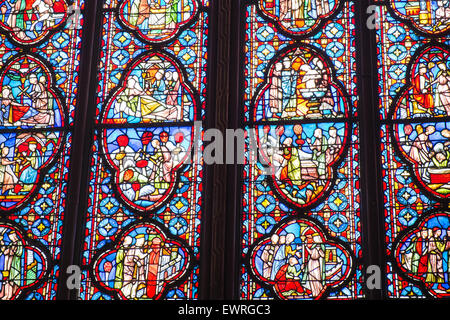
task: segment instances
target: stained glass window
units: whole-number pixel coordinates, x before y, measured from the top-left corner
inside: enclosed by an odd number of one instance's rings
[[[79,294],[79,299],[157,299],[196,298],[198,289],[202,178],[202,169],[199,151],[200,145],[194,141],[194,121],[201,121],[205,103],[207,26],[208,6],[196,0],[154,1],[106,1],[102,11],[103,19],[101,53],[98,69],[97,109],[91,162],[88,205],[86,217],[82,264],[83,272],[82,287]]]
[[[213,296],[255,300],[354,299],[374,297],[366,283],[368,265],[375,263],[382,268],[381,298],[447,298],[450,294],[450,183],[450,42],[450,1],[259,0],[221,1],[195,0],[39,0],[0,0],[0,300],[74,298],[82,300],[113,300],[199,299]],[[209,163],[203,155],[207,131],[214,128],[244,128],[245,164],[221,175],[221,163]],[[80,268],[82,285],[74,290],[66,285],[68,267]],[[366,64],[373,64],[373,74],[367,74]]]
[[[380,107],[384,193],[386,205],[385,210],[386,254],[389,258],[387,265],[388,293],[389,297],[445,297],[450,295],[449,279],[450,217],[448,212],[449,180],[449,153],[448,149],[450,134],[448,92],[449,58],[448,39],[442,35],[448,30],[448,3],[433,1],[390,1],[387,5],[379,7],[380,27],[377,33],[379,54],[378,59],[379,71]]]
[[[309,2],[300,0],[297,7],[289,1],[260,1],[246,7],[245,66],[245,109],[244,116],[251,137],[251,128],[255,128],[259,156],[249,148],[243,175],[242,254],[241,299],[283,299],[356,298],[361,296],[361,267],[358,262],[361,252],[359,201],[358,124],[354,119],[357,115],[354,16],[353,2],[325,1]]]
[[[78,68],[80,56],[80,41],[84,10],[84,1],[79,0],[19,1],[0,1],[0,78],[1,90],[0,147],[1,151],[0,182],[1,187],[0,198],[1,221],[0,226],[0,288],[0,299],[54,299],[57,288],[57,281],[60,270],[62,227],[64,220],[65,202],[70,163],[71,147],[74,119],[77,103]]]

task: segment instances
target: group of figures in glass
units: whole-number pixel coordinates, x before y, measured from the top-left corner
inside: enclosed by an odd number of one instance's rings
[[[448,98],[450,94],[449,51],[447,47],[430,45],[419,50],[412,62],[411,73],[411,82],[399,93],[393,109],[393,119],[401,122],[392,125],[395,140],[405,161],[411,165],[413,175],[422,187],[437,197],[443,199],[447,198],[450,193],[450,125],[447,121],[438,119],[450,116],[450,102]],[[450,237],[450,214],[439,211],[426,216],[423,221],[399,240],[395,254],[399,268],[411,278],[422,281],[431,292],[438,295],[447,295],[450,291],[450,269],[449,265]]]
[[[347,249],[338,244],[328,240],[320,229],[311,221],[300,219],[295,219],[284,224],[267,239],[265,239],[253,249],[252,258],[255,273],[259,279],[274,286],[276,292],[284,299],[294,299],[319,298],[327,287],[334,287],[342,283],[347,277],[351,269],[351,258]]]
[[[321,19],[327,18],[335,12],[335,10],[339,4],[339,0],[259,0],[259,7],[265,15],[278,23],[283,30],[296,34],[305,34],[312,31],[317,26]]]
[[[426,53],[422,54],[420,58],[416,59],[412,76],[412,92],[408,92],[412,99],[406,103],[402,104],[398,112],[398,116],[402,118],[407,118],[437,116],[450,116],[450,72],[448,58],[448,54],[436,48]]]
[[[333,167],[340,159],[345,146],[348,132],[345,119],[348,115],[348,105],[343,90],[334,82],[331,70],[326,61],[315,49],[306,46],[291,49],[286,52],[270,66],[266,81],[256,99],[254,115],[256,121],[275,122],[279,120],[292,120],[315,119],[315,123],[301,123],[290,125],[271,125],[267,124],[257,126],[257,135],[259,147],[263,156],[272,169],[272,176],[279,193],[296,206],[308,206],[329,190],[330,182],[333,178]],[[328,120],[332,117],[336,122]]]
[[[102,130],[100,138],[106,161],[112,169],[118,196],[126,205],[142,214],[161,207],[169,198],[177,184],[179,172],[192,150],[193,122],[196,118],[197,103],[192,86],[187,80],[177,59],[161,51],[143,53],[129,66],[118,87],[108,99],[103,110],[102,123],[109,126]],[[159,227],[153,222],[136,224],[127,229],[112,249],[104,251],[94,261],[94,276],[99,286],[113,293],[120,299],[158,299],[165,293],[165,289],[183,276],[189,268],[191,256],[185,244],[167,237],[163,227]],[[170,37],[196,13],[197,1],[124,1],[119,8],[122,20],[130,29],[135,30],[144,40],[163,41]],[[157,125],[164,122],[167,126]]]
[[[2,90],[1,91],[1,100],[0,119],[2,127],[30,127],[34,128],[39,127],[59,127],[63,125],[64,114],[59,100],[51,88],[52,82],[48,69],[43,64],[41,60],[33,56],[22,56],[11,61],[1,75]]]
[[[173,128],[165,131],[162,129],[156,129],[149,131],[134,129],[112,131],[112,130],[107,131],[109,144],[107,147],[109,153],[107,157],[118,171],[117,178],[117,182],[121,192],[125,198],[135,205],[143,207],[147,207],[151,204],[159,203],[164,194],[169,190],[174,182],[175,177],[174,172],[181,165],[189,147],[189,142],[185,141],[184,137],[190,135],[189,128],[178,128],[175,134]]]
[[[416,275],[425,275],[425,282],[438,283],[445,283],[444,276],[443,254],[450,250],[450,230],[445,230],[444,241],[441,240],[442,231],[438,226],[431,229],[424,229],[416,234],[416,237],[411,240],[411,244],[405,249],[404,258],[405,256],[405,266],[410,268],[411,272]],[[450,272],[447,265],[446,271]],[[447,263],[449,259],[445,259]]]
[[[47,33],[49,29],[53,28],[62,24],[67,16],[67,3],[63,0],[5,0],[0,2],[0,24],[4,26],[7,30],[11,32],[11,35],[16,41],[28,43],[32,43],[42,38],[42,33]]]
[[[150,224],[139,224],[132,227],[122,238],[117,247],[102,254],[96,261],[94,268],[97,272],[96,279],[101,282],[101,285],[110,290],[115,290],[121,298],[132,300],[137,299],[154,299],[159,297],[164,289],[166,283],[181,276],[186,270],[189,264],[189,256],[186,250],[178,242],[169,240],[161,230],[160,228]]]
[[[447,197],[450,193],[450,130],[449,123],[444,121],[433,122],[427,119],[433,117],[437,119],[450,116],[450,90],[449,51],[443,47],[431,46],[422,51],[413,62],[411,72],[411,84],[400,94],[394,109],[393,120],[409,120],[409,123],[400,123],[394,126],[394,133],[397,137],[397,143],[404,157],[414,167],[414,174],[424,187],[438,196]],[[414,122],[418,118],[426,119],[420,122]]]
[[[418,48],[412,57],[406,75],[406,83],[396,96],[391,107],[391,119],[395,122],[390,126],[394,139],[394,143],[419,188],[439,201],[448,199],[450,192],[450,124],[448,120],[450,113],[450,52],[448,47],[442,44],[429,44]],[[448,207],[423,213],[422,219],[395,240],[397,244],[394,254],[395,263],[407,278],[421,281],[427,290],[436,296],[448,296],[450,289],[449,267],[450,229]],[[436,34],[448,30],[450,20],[450,10],[448,1],[407,1],[402,4],[398,1],[393,1],[393,10],[406,10],[413,25],[423,27],[418,30],[430,34]]]
[[[435,292],[440,293],[450,293],[450,219],[448,215],[442,213],[438,213],[426,219],[416,228],[404,236],[397,245],[396,255],[398,255],[402,270],[412,277],[424,281],[425,284]]]
[[[261,103],[268,103],[269,108],[263,110],[265,116],[274,119],[292,119],[334,117],[343,117],[345,110],[340,109],[343,107],[339,100],[339,94],[336,89],[330,85],[331,79],[324,60],[318,57],[311,58],[302,55],[300,50],[295,54],[286,55],[282,60],[275,63],[270,74],[270,87],[261,98]]]
[[[261,150],[266,156],[274,172],[274,178],[280,189],[282,190],[299,204],[308,204],[322,193],[330,177],[330,173],[329,166],[335,162],[335,158],[340,152],[343,145],[341,136],[345,128],[343,124],[339,123],[327,123],[322,125],[312,124],[300,125],[272,126],[266,125],[262,128],[260,136],[260,146]]]
[[[136,31],[141,37],[149,41],[165,41],[171,38],[175,35],[179,28],[187,24],[197,12],[198,5],[197,0],[125,0],[120,6],[120,20],[129,28]]]
[[[187,126],[177,126],[164,128],[131,128],[105,129],[103,140],[107,161],[116,172],[116,182],[123,199],[130,205],[141,210],[148,210],[160,204],[172,190],[177,176],[176,172],[187,158],[191,145],[192,128]],[[162,122],[188,121],[193,119],[195,111],[195,105],[193,96],[175,63],[170,58],[160,54],[151,54],[143,57],[131,68],[122,86],[110,99],[105,110],[103,122],[109,124],[135,123],[140,124]]]
[[[2,85],[0,100],[0,125],[4,128],[52,128],[64,126],[64,112],[60,101],[51,87],[52,81],[48,70],[38,58],[30,55],[25,55],[13,59],[2,72],[0,80]],[[0,182],[2,186],[0,193],[1,205],[5,208],[11,208],[22,202],[30,192],[34,190],[39,179],[39,173],[52,159],[58,150],[61,136],[61,132],[50,132],[46,131],[32,133],[27,131],[20,133],[5,132],[0,134]]]
[[[434,34],[445,33],[450,27],[450,2],[447,0],[427,0],[423,1],[411,0],[406,1],[396,0],[391,1],[391,5],[397,15],[406,20],[411,21],[416,28],[423,33]]]
[[[39,249],[32,246],[28,246],[22,234],[13,225],[2,225],[0,228],[0,300],[12,300],[22,289],[32,285],[46,272],[46,262],[43,254]]]
[[[49,63],[41,56],[31,53],[20,53],[19,49],[3,63],[0,76],[0,207],[2,211],[8,213],[19,208],[26,203],[40,186],[39,183],[60,150],[63,141],[66,113],[59,91],[55,87],[56,78]],[[0,300],[9,300],[18,297],[24,289],[36,286],[49,271],[49,253],[40,243],[31,240],[21,226],[2,220],[0,227]],[[24,47],[37,45],[53,30],[62,25],[68,17],[68,3],[64,0],[0,0],[0,31],[9,38],[4,40],[7,48],[5,55],[14,45]],[[44,230],[46,226],[40,223],[39,230]]]
[[[160,55],[152,55],[133,66],[126,78],[126,82],[118,93],[107,107],[107,117],[104,123],[140,123],[168,121],[184,121],[192,119],[193,98],[188,88],[182,83],[183,77],[179,69],[164,56]]]

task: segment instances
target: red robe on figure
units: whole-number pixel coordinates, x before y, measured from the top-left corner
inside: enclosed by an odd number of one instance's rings
[[[281,267],[277,273],[275,278],[276,286],[279,292],[283,293],[288,291],[293,290],[300,294],[309,294],[309,290],[306,289],[301,286],[300,281],[301,280],[297,280],[286,278],[287,267],[290,265],[286,264],[285,265]]]
[[[159,238],[154,238],[152,243],[151,250],[149,253],[148,269],[147,280],[147,288],[146,292],[148,298],[154,298],[157,294],[156,290],[157,288],[157,278],[159,266],[160,251],[161,247],[160,246],[160,242],[161,242]]]
[[[433,98],[432,94],[428,92],[429,88],[425,94],[421,91],[425,88],[421,88],[420,78],[423,76],[428,82],[429,78],[425,75],[418,75],[417,76],[413,78],[413,96],[414,98],[421,107],[426,109],[430,109],[434,108],[433,99]]]
[[[424,238],[419,238],[416,243],[416,250],[417,252],[420,256],[418,270],[418,275],[422,276],[426,276],[428,269],[428,253],[424,253],[427,248],[427,243]]]

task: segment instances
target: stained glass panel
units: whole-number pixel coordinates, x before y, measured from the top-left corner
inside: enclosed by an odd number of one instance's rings
[[[62,229],[69,171],[74,114],[77,103],[78,72],[81,30],[83,24],[84,0],[19,1],[0,1],[0,83],[1,87],[0,134],[1,163],[0,167],[0,267],[0,299],[55,299],[60,266]]]
[[[370,130],[360,126],[357,75],[355,1],[340,0],[255,0],[242,2],[244,13],[242,116],[245,132],[245,161],[242,173],[239,267],[240,299],[352,299],[364,297],[364,275],[360,199],[360,130]],[[101,42],[97,73],[95,116],[89,158],[86,212],[80,212],[81,224],[81,255],[82,285],[76,296],[82,300],[198,299],[201,224],[203,200],[203,161],[197,123],[205,120],[209,0],[104,0],[101,9]],[[62,242],[77,102],[84,7],[84,0],[0,0],[0,299],[55,299],[62,260]],[[384,222],[387,290],[389,298],[424,297],[444,298],[450,296],[450,97],[450,1],[387,0],[375,2],[380,23],[376,25],[377,52],[362,52],[378,60],[378,85]]]
[[[442,34],[448,30],[447,11],[448,2],[430,1],[390,1],[388,5],[379,7],[380,28],[377,32],[380,53],[378,57],[379,75],[382,154],[385,204],[386,253],[389,258],[387,267],[388,293],[389,297],[445,297],[450,294],[449,279],[449,256],[450,242],[448,202],[449,186],[448,164],[449,154],[448,148],[450,135],[448,118],[449,114],[448,92],[449,58],[448,40]]]
[[[196,142],[194,121],[202,121],[206,94],[206,52],[208,32],[208,7],[197,0],[173,0],[147,3],[143,1],[106,1],[103,8],[102,47],[98,68],[97,111],[91,162],[88,205],[82,257],[82,287],[79,293],[80,299],[196,299],[198,295],[200,228],[202,197],[202,171],[200,145]]]
[[[240,299],[350,299],[362,296],[361,266],[358,261],[362,254],[360,236],[358,139],[356,79],[355,58],[354,9],[353,2],[317,1],[311,11],[312,1],[262,1],[246,7],[245,70],[244,117],[247,124],[248,138],[247,156],[243,174],[242,257]],[[252,139],[256,139],[258,151],[252,149]]]

